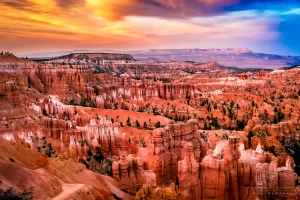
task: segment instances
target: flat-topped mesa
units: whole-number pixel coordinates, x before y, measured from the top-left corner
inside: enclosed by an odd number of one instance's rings
[[[188,68],[191,70],[193,70],[197,72],[197,71],[210,70],[224,70],[225,68],[221,66],[220,65],[219,63],[215,62],[210,62],[206,63],[202,63],[196,64]]]
[[[0,54],[0,68],[3,68],[1,67],[5,65],[18,64],[31,64],[34,63],[26,58],[21,58],[17,57],[11,53],[7,52],[5,52]]]
[[[124,64],[128,62],[132,62],[135,61],[133,57],[131,55],[127,54],[107,53],[70,53],[72,54],[62,56],[48,60],[47,62],[50,63],[66,63],[75,65],[82,64],[104,65],[108,65],[115,64],[119,63]]]
[[[210,51],[214,51],[216,53],[224,53],[233,54],[248,53],[252,53],[252,51],[247,48],[230,48],[228,49],[213,49]]]

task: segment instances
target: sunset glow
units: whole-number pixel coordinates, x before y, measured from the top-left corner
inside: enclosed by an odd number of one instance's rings
[[[299,22],[299,1],[266,1],[262,3],[255,1],[229,0],[231,1],[209,0],[202,1],[196,0],[98,0],[29,0],[22,1],[13,0],[5,0],[0,2],[0,21],[0,35],[1,39],[0,48],[20,55],[24,55],[39,52],[48,52],[62,50],[76,50],[80,49],[91,50],[125,50],[159,48],[229,48],[246,47],[256,51],[271,53],[298,55],[300,51],[296,44],[299,39],[295,36],[299,34],[299,30],[293,29]],[[292,37],[297,40],[291,41]]]

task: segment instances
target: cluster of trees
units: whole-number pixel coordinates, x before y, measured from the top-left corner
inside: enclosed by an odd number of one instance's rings
[[[255,134],[251,131],[250,131],[247,136],[248,140],[248,146],[251,147],[251,140],[254,135],[255,137]]]
[[[165,78],[161,77],[161,78],[154,77],[153,80],[155,82],[160,81],[164,83],[170,83],[172,80],[169,78]]]
[[[91,107],[95,108],[97,107],[95,102],[92,101],[82,96],[80,101],[79,104],[74,103],[77,101],[75,99],[71,99],[69,103],[69,105],[72,105],[86,107]]]
[[[148,147],[147,146],[147,145],[144,138],[140,138],[142,139],[139,139],[140,146],[144,148]]]
[[[57,155],[55,151],[52,147],[51,143],[48,142],[45,136],[41,138],[39,138],[37,134],[34,134],[31,138],[34,144],[34,149],[38,152],[40,152],[44,154],[50,158],[52,157],[56,157]]]
[[[87,152],[89,157],[85,159],[83,158],[79,158],[79,162],[85,165],[87,169],[88,169],[94,172],[97,172],[104,175],[111,176],[112,176],[112,161],[104,158],[104,156],[103,149],[99,146],[95,148],[97,149],[96,150],[94,154],[89,148],[88,152]]]
[[[229,104],[231,105],[227,105],[229,117],[231,119],[233,119],[233,117],[235,113],[234,108],[235,102],[233,101]]]
[[[190,119],[191,119],[190,115],[186,114],[188,115],[182,114],[184,115],[178,115],[177,113],[173,116],[167,114],[164,116],[170,119],[176,121],[174,122],[182,121],[186,121]]]
[[[204,128],[202,129],[207,130],[212,130],[212,128],[213,126],[215,130],[221,129],[222,127],[219,123],[217,118],[215,117],[209,117],[208,115],[208,120],[211,122],[205,122],[204,124]],[[246,127],[247,121],[245,120],[242,121],[236,120],[236,127],[229,127],[226,129],[231,130],[235,130],[240,131],[244,130],[245,125]],[[203,118],[202,120],[204,120]]]
[[[188,68],[187,66],[187,68],[183,70],[185,72],[190,74],[194,74],[198,71],[196,69]]]
[[[202,129],[207,130],[212,130],[212,126],[213,127],[216,129],[220,129],[221,127],[219,123],[218,122],[217,118],[216,117],[212,117],[211,123],[206,123],[205,121],[204,128]]]
[[[285,118],[284,113],[282,113],[280,107],[279,110],[276,106],[274,109],[274,122],[275,124],[279,122],[283,121],[284,118],[284,116]]]
[[[228,116],[230,119],[234,119],[236,114],[235,110],[241,109],[239,104],[234,102],[235,101],[231,101],[230,104],[229,104],[225,102],[221,106],[223,114],[226,115],[228,114]],[[203,107],[207,105],[207,109],[209,113],[212,109],[218,109],[218,107],[217,103],[213,102],[214,101],[209,101],[209,99],[205,98],[206,99],[202,99],[200,103],[201,107]]]
[[[34,198],[33,192],[33,188],[29,188],[29,189],[19,193],[20,192],[17,192],[11,187],[5,190],[0,188],[0,199],[3,200],[33,200]]]
[[[191,95],[187,93],[186,95],[186,99],[189,106],[190,105]]]
[[[125,110],[129,110],[129,107],[127,106],[122,102],[121,107],[121,109]]]
[[[11,53],[7,51],[7,52],[2,51],[1,50],[0,55],[7,55],[11,54]]]
[[[95,102],[92,101],[84,97],[82,97],[80,102],[79,105],[80,106],[87,107],[91,107],[96,108],[96,106]]]
[[[247,123],[244,119],[243,121],[236,120],[236,130],[242,131],[242,129],[243,131]]]
[[[295,163],[295,167],[294,169],[295,171],[299,176],[300,172],[300,156],[299,158],[300,150],[300,142],[298,141],[288,140],[284,140],[283,144],[284,144],[285,149],[288,154],[293,157]]]
[[[126,123],[127,126],[132,127],[147,129],[149,129],[149,130],[153,128],[149,127],[147,123],[146,124],[146,120],[143,124],[143,125],[142,127],[140,123],[137,119],[135,122],[131,122],[131,118],[129,117],[128,116]],[[155,128],[159,128],[162,127],[160,120],[159,122],[158,120],[155,124]]]

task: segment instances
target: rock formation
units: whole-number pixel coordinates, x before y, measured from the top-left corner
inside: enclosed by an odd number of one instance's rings
[[[45,195],[37,194],[44,198],[55,196],[63,187],[57,182],[74,183],[74,175],[63,167],[65,163],[71,169],[72,165],[88,174],[96,176],[94,172],[106,175],[99,178],[105,182],[104,193],[111,197],[115,186],[118,190],[117,197],[143,199],[224,199],[243,200],[286,198],[297,195],[295,184],[297,177],[294,172],[299,173],[299,136],[300,132],[299,81],[299,70],[285,70],[279,73],[259,72],[235,74],[214,62],[204,64],[200,63],[182,62],[143,63],[134,60],[132,56],[120,54],[72,54],[40,63],[22,60],[9,55],[4,58],[0,56],[0,137],[5,139],[12,152],[17,148],[27,147],[23,154],[33,155],[29,151],[38,151],[39,156],[44,155],[45,163],[50,163],[48,167],[42,167],[53,175],[44,179],[51,184],[57,184],[57,188],[52,188],[48,185],[40,191],[46,191]],[[26,169],[31,166],[19,156],[15,163],[6,163],[8,159],[0,154],[0,160],[4,165],[34,176],[40,176],[40,172]],[[85,181],[85,177],[80,177],[80,182],[84,182],[96,195],[101,196]],[[16,184],[6,177],[4,181],[11,182],[15,188]],[[35,184],[40,184],[43,178],[37,178]],[[87,190],[84,186],[80,192]]]

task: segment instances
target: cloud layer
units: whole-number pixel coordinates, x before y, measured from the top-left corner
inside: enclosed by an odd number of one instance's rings
[[[42,51],[85,49],[114,49],[118,50],[152,48],[202,48],[247,47],[257,51],[275,52],[274,46],[278,47],[278,53],[299,53],[298,47],[289,47],[292,41],[283,38],[288,35],[294,38],[288,30],[298,23],[293,16],[299,16],[299,0],[256,0],[252,1],[248,0],[117,0],[28,0],[1,0],[0,5],[0,34],[1,40],[0,49],[9,50],[21,54]]]

